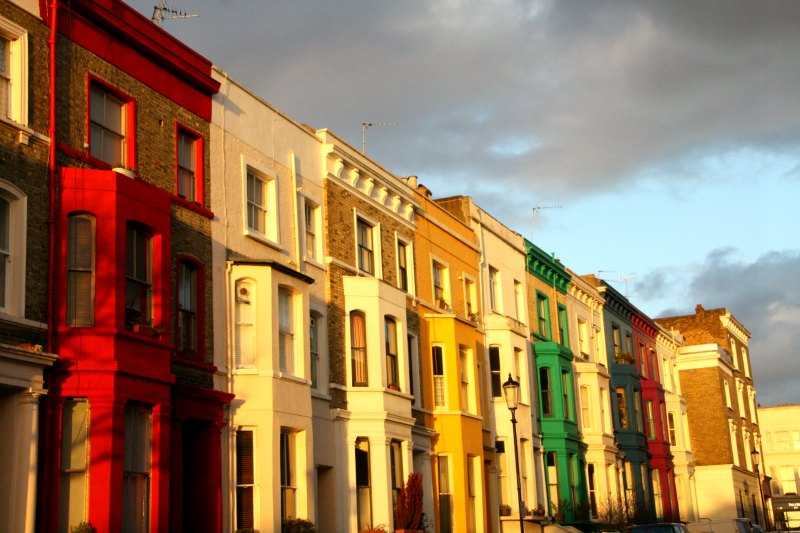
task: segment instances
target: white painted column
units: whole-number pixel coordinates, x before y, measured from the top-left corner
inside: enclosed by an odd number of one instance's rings
[[[391,488],[389,447],[391,440],[384,435],[369,438],[370,445],[371,475],[371,481],[373,510],[372,519],[373,525],[393,525],[392,494]]]
[[[9,531],[24,533],[33,533],[35,521],[38,426],[38,400],[43,392],[29,390],[17,394],[15,421],[13,461],[10,482],[15,489],[11,493],[11,501],[9,506],[11,523]]]

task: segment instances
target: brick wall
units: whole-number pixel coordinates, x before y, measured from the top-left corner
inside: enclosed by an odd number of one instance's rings
[[[19,129],[4,122],[0,122],[0,178],[11,183],[23,191],[27,198],[26,275],[26,293],[25,318],[43,323],[47,321],[48,216],[49,212],[48,177],[48,143],[32,135],[27,144],[19,143]],[[49,31],[42,21],[10,2],[0,0],[0,15],[26,29],[28,33],[28,82],[28,126],[37,133],[47,136],[49,107],[48,102],[49,73],[48,68],[48,40]],[[15,323],[0,322],[0,342],[45,344],[47,333],[37,328],[28,328]]]
[[[726,378],[720,369],[713,367],[680,371],[681,388],[687,403],[688,418],[692,449],[698,465],[726,464],[732,462],[727,411],[724,395],[723,382]]]
[[[356,267],[355,245],[356,239],[353,214],[353,209],[381,225],[381,262],[384,280],[395,287],[397,278],[396,261],[395,232],[400,237],[412,242],[414,232],[355,193],[328,179],[325,184],[325,206],[326,248],[330,256],[343,263]],[[328,286],[328,319],[330,366],[330,382],[345,385],[346,366],[349,362],[349,354],[345,353],[345,309],[343,277],[347,275],[353,275],[353,271],[333,263],[329,265]],[[344,395],[334,388],[331,392],[333,398],[332,407],[345,407]],[[413,312],[408,315],[410,332],[418,332],[418,321]]]
[[[139,178],[170,193],[176,193],[176,138],[178,126],[188,127],[201,135],[204,140],[203,164],[205,183],[204,206],[210,206],[209,140],[210,136],[209,123],[118,68],[65,38],[60,36],[58,44],[58,140],[60,145],[65,145],[71,150],[60,153],[60,164],[68,166],[88,166],[86,159],[73,157],[74,152],[87,153],[88,91],[90,77],[97,78],[133,99],[136,107],[136,126],[135,130],[136,160],[127,166],[136,168]],[[205,266],[205,340],[204,353],[206,361],[210,361],[213,342],[211,244],[210,219],[176,204],[173,208],[171,264],[170,280],[174,291],[177,274],[177,257],[181,254],[192,256]],[[194,381],[194,377],[186,375],[188,381]],[[174,323],[169,326],[174,330]]]

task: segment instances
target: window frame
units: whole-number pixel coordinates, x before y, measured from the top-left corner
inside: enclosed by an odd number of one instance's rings
[[[396,263],[397,279],[397,285],[399,289],[408,294],[414,295],[413,274],[414,254],[413,252],[412,243],[395,235],[395,242]]]
[[[154,432],[153,423],[153,406],[135,401],[129,401],[125,406],[124,452],[128,447],[128,422],[129,410],[136,411],[146,417],[143,428],[145,432],[138,444],[145,443],[145,448],[149,453],[144,453],[146,468],[137,470],[127,464],[128,453],[124,453],[123,468],[123,490],[121,495],[123,502],[122,509],[123,523],[131,523],[125,520],[125,489],[127,485],[124,480],[126,476],[143,477],[146,483],[147,491],[146,514],[142,521],[143,529],[139,531],[149,532],[153,504],[153,436]],[[130,442],[138,454],[140,446],[136,446],[137,442]]]
[[[568,315],[567,306],[562,303],[557,303],[557,311],[559,335],[559,343],[564,347],[568,348],[570,347]]]
[[[295,331],[296,329],[296,295],[294,289],[287,285],[278,285],[276,293],[278,299],[276,324],[278,328],[279,349],[278,352],[278,368],[281,374],[297,375],[297,351]],[[282,295],[285,295],[287,324],[283,322],[284,315],[282,309]]]
[[[304,196],[303,201],[303,254],[305,259],[319,263],[322,255],[322,239],[320,206],[310,198]]]
[[[546,366],[541,366],[538,370],[538,381],[540,396],[540,401],[542,416],[545,417],[550,418],[555,415],[553,407],[553,390],[552,375],[550,367]]]
[[[71,212],[67,217],[67,258],[65,262],[66,270],[66,324],[70,327],[93,327],[95,323],[95,293],[96,271],[96,217],[91,212]],[[72,264],[71,233],[73,220],[86,219],[90,225],[91,239],[89,252],[91,257],[89,258],[90,268],[80,267]],[[72,314],[72,298],[75,294],[72,281],[72,272],[88,273],[90,277],[89,294],[89,320],[85,323],[78,323],[77,316]]]
[[[77,397],[70,397],[64,399],[61,411],[62,432],[60,445],[61,449],[61,459],[59,465],[59,480],[62,484],[65,476],[69,478],[76,474],[83,476],[83,499],[82,512],[76,524],[63,523],[64,518],[69,522],[69,512],[72,508],[67,499],[68,495],[63,490],[59,491],[58,510],[58,516],[59,530],[65,529],[69,530],[88,518],[89,484],[90,451],[91,423],[91,404],[87,398]],[[65,466],[65,460],[67,456],[65,448],[67,444],[65,441],[67,425],[65,415],[69,405],[74,406],[78,404],[85,405],[86,420],[85,428],[81,428],[84,435],[82,466],[76,467],[71,464]],[[70,438],[70,447],[75,444],[74,438]],[[69,429],[74,430],[70,418]],[[70,435],[74,436],[75,431],[70,431]]]
[[[353,221],[354,237],[355,267],[357,275],[373,277],[379,279],[383,278],[382,252],[381,245],[381,224],[360,212],[354,209],[354,217]],[[367,248],[360,244],[359,237],[359,222],[369,228],[369,243],[372,248]],[[371,253],[372,263],[372,271],[363,270],[361,262],[361,251],[362,247]]]
[[[398,332],[399,328],[398,320],[394,317],[388,315],[384,317],[384,353],[386,368],[386,387],[393,390],[399,391],[401,383],[400,376]],[[394,338],[390,343],[389,333],[392,325]]]
[[[274,176],[243,159],[242,164],[242,212],[243,234],[263,243],[280,248],[280,217],[278,197],[279,184],[277,175]],[[248,182],[251,175],[262,183],[262,194],[263,204],[257,207],[264,211],[264,227],[263,231],[249,225],[249,207],[251,203],[256,204],[248,199]]]
[[[490,382],[492,398],[503,398],[502,383],[502,359],[500,353],[500,345],[493,344],[489,346],[489,351],[488,351],[490,367]],[[496,354],[496,365],[494,364],[493,355],[493,349]]]
[[[433,344],[431,347],[431,355],[433,382],[433,403],[434,409],[439,408],[446,408],[448,405],[447,367],[445,350],[445,346],[441,344]],[[437,357],[436,353],[437,349],[439,356],[439,363],[437,366]],[[441,401],[438,400],[441,396]]]
[[[205,183],[204,179],[205,175],[204,169],[205,157],[205,139],[201,133],[180,123],[176,122],[175,153],[175,174],[176,178],[175,191],[176,195],[186,201],[204,206],[205,204]],[[192,138],[194,145],[194,162],[195,166],[194,173],[194,199],[181,194],[181,187],[180,172],[181,168],[180,155],[180,147],[181,135],[185,135]]]
[[[234,498],[234,515],[233,519],[237,530],[242,529],[252,529],[252,527],[240,524],[239,519],[240,496],[239,489],[250,489],[250,504],[252,516],[253,526],[258,522],[258,499],[257,468],[256,466],[257,460],[255,451],[257,438],[255,428],[250,426],[240,426],[236,428],[234,436],[234,450],[235,456],[233,468],[234,487],[235,491]],[[251,470],[250,475],[252,479],[246,483],[240,482],[239,457],[240,453],[239,442],[239,433],[250,433],[250,466]]]
[[[317,311],[312,309],[309,313],[309,321],[308,325],[309,337],[309,351],[310,359],[309,378],[312,389],[320,390],[319,373],[319,365],[321,357],[320,352],[320,323],[322,319],[322,314]]]
[[[233,286],[234,291],[232,303],[233,307],[232,312],[234,333],[233,354],[233,365],[236,371],[251,371],[257,368],[258,363],[257,315],[258,310],[257,285],[256,280],[246,277],[235,279]],[[252,353],[243,354],[241,350],[242,326],[251,328],[250,336],[252,337]],[[250,322],[240,322],[237,306],[241,303],[250,306]],[[242,288],[247,289],[248,293],[246,297],[240,296]],[[243,355],[247,355],[247,362],[244,361]]]
[[[369,372],[368,351],[367,346],[368,342],[367,335],[367,325],[366,314],[363,310],[355,309],[348,312],[348,338],[350,346],[351,374],[351,378],[350,382],[352,387],[369,387]],[[363,346],[356,346],[354,342],[354,336],[353,317],[360,317],[363,323]],[[357,363],[363,359],[363,365],[364,381],[357,381]]]
[[[9,65],[9,109],[5,119],[23,126],[28,126],[29,122],[29,46],[28,31],[23,27],[4,17],[0,16],[0,37],[8,41],[9,45],[8,53]]]
[[[135,331],[139,328],[144,327],[149,328],[153,326],[155,315],[155,291],[154,287],[155,283],[154,268],[155,234],[152,228],[140,222],[133,220],[127,220],[125,228],[125,244],[126,248],[125,281],[124,315],[123,320],[126,329]],[[147,253],[146,262],[147,279],[138,279],[132,276],[128,269],[129,262],[128,251],[131,230],[142,231],[146,239],[146,245],[145,252]],[[144,320],[131,321],[128,317],[128,291],[129,283],[134,283],[145,289],[146,312],[144,314]]]
[[[552,340],[552,323],[550,314],[550,300],[548,296],[540,291],[536,290],[536,304],[537,328],[536,335],[543,339],[548,340]]]
[[[91,127],[92,123],[91,112],[91,92],[93,84],[121,102],[122,106],[122,116],[124,121],[123,132],[123,143],[121,168],[133,171],[137,170],[137,139],[136,135],[137,127],[137,103],[135,98],[115,85],[91,73],[87,75],[86,88],[86,152],[90,160],[108,168],[116,168],[111,164],[92,155],[92,143]]]
[[[281,522],[292,519],[297,518],[297,494],[298,490],[297,461],[297,432],[287,427],[281,427],[279,433],[279,471],[280,493],[280,510]],[[289,513],[289,502],[287,504],[286,493],[292,493],[291,504],[291,513]]]
[[[436,256],[432,255],[430,259],[431,289],[431,294],[434,307],[445,312],[452,312],[453,308],[452,294],[450,283],[450,270],[449,263]],[[440,268],[440,280],[441,286],[437,286],[437,264]],[[437,298],[437,288],[441,288],[442,292],[441,299]]]
[[[0,304],[0,313],[22,318],[25,316],[26,293],[27,231],[27,195],[18,187],[10,182],[0,178],[0,195],[8,204],[8,247],[5,279],[0,281],[5,283],[4,289],[5,301]]]
[[[200,362],[206,362],[205,339],[205,267],[196,257],[186,254],[178,254],[176,264],[176,281],[175,316],[175,341],[176,351],[181,358],[200,360]],[[178,339],[180,318],[180,293],[181,269],[185,266],[189,266],[193,269],[194,277],[194,304],[195,308],[194,333],[194,350],[181,349],[181,344]]]
[[[487,271],[489,290],[490,310],[495,313],[502,314],[502,281],[500,277],[500,271],[491,265],[488,265]]]

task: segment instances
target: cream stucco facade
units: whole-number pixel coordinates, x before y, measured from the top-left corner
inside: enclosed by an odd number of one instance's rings
[[[614,438],[610,396],[611,390],[608,359],[604,337],[603,298],[595,288],[573,272],[568,270],[572,277],[568,290],[567,309],[568,313],[570,342],[574,356],[573,365],[575,373],[576,388],[575,395],[581,434],[586,446],[586,476],[591,519],[602,520],[612,509],[621,505],[620,480],[621,472],[620,465],[621,459]]]
[[[0,531],[34,532],[37,480],[37,464],[39,429],[39,397],[47,392],[43,387],[43,370],[56,362],[56,356],[27,347],[0,344],[0,431],[9,438],[0,439],[0,466],[3,470],[5,479],[0,485]]]
[[[667,430],[674,467],[675,483],[681,521],[692,522],[699,520],[697,512],[698,500],[695,472],[696,462],[691,447],[691,440],[689,432],[687,401],[682,395],[677,366],[678,349],[683,345],[683,339],[678,331],[669,331],[659,325],[656,340],[656,351],[661,368],[662,384],[664,389],[667,414]]]
[[[213,101],[211,135],[211,207],[215,214],[212,229],[215,364],[217,385],[234,394],[222,453],[229,459],[224,470],[226,531],[249,527],[263,532],[280,531],[282,519],[296,517],[317,522],[317,460],[318,438],[331,438],[330,426],[314,419],[316,401],[326,402],[327,386],[326,314],[322,230],[323,189],[321,180],[320,143],[310,130],[292,121],[220,71],[213,72],[221,87]]]

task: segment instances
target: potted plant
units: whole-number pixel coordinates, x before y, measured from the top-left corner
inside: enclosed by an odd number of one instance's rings
[[[96,529],[88,522],[82,522],[75,526],[70,529],[70,533],[96,533]]]
[[[415,472],[410,474],[405,487],[400,488],[394,510],[394,517],[395,533],[423,533],[423,503],[422,478],[419,473]]]
[[[499,512],[500,516],[510,516],[512,511],[511,506],[507,504],[501,504],[499,507]]]

